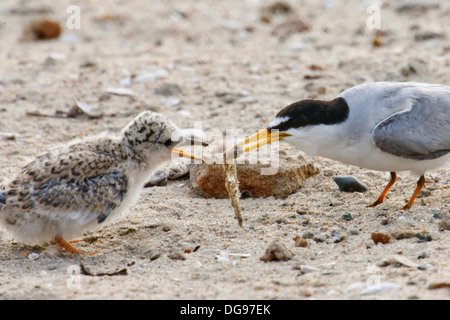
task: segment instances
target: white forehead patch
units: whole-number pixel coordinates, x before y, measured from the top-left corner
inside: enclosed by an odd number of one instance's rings
[[[291,118],[286,116],[284,117],[275,117],[273,121],[272,121],[268,127],[270,128],[273,127],[278,126],[278,125],[287,121]]]

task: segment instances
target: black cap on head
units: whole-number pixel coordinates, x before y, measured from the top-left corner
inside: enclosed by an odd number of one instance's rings
[[[275,129],[284,132],[292,128],[299,128],[311,125],[317,125],[321,124],[330,125],[341,123],[347,119],[349,114],[349,108],[347,103],[344,98],[339,97],[330,101],[314,100],[305,100],[299,101],[287,106],[278,113],[271,125],[267,128],[269,131]]]

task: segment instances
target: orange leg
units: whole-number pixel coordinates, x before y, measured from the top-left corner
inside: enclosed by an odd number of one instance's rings
[[[57,235],[56,237],[55,235],[54,241],[60,246],[66,250],[71,253],[76,254],[92,255],[101,253],[102,252],[86,253],[84,252],[79,250],[74,247],[68,242],[64,240],[61,236]]]
[[[422,174],[417,182],[417,186],[414,192],[414,193],[408,202],[403,208],[404,209],[410,209],[413,203],[417,196],[420,192],[425,184],[425,178]]]
[[[381,194],[375,202],[370,205],[366,206],[369,207],[374,207],[382,203],[387,193],[394,184],[396,182],[397,176],[395,172],[390,172],[390,179],[387,185]]]

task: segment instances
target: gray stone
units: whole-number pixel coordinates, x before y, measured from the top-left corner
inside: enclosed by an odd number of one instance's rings
[[[347,192],[364,192],[368,190],[368,187],[363,183],[354,177],[350,176],[338,176],[333,178],[333,179],[338,186],[340,191]]]
[[[177,96],[182,95],[182,91],[180,87],[176,84],[170,83],[164,83],[155,89],[155,94],[159,95],[168,96]]]

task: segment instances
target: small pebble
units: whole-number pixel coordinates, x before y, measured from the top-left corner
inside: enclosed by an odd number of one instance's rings
[[[347,192],[364,192],[368,190],[368,187],[363,183],[357,179],[351,176],[338,176],[333,178],[333,179],[338,186],[340,191]]]
[[[157,259],[161,256],[161,253],[156,253],[152,255],[151,254],[150,260],[153,261]]]
[[[314,233],[310,231],[305,231],[304,233],[303,231],[302,238],[306,239],[310,239],[314,237]]]
[[[152,82],[156,80],[156,79],[160,79],[167,78],[168,74],[169,73],[165,70],[161,69],[162,70],[158,70],[153,73],[148,73],[137,76],[133,79],[134,82],[145,83]]]
[[[173,98],[166,100],[164,103],[164,104],[166,107],[170,107],[175,106],[181,103],[181,100],[178,98]]]
[[[320,271],[321,270],[317,268],[312,266],[304,265],[300,265],[300,270],[301,274],[306,274],[308,273]]]
[[[289,260],[291,259],[293,255],[292,253],[284,244],[277,240],[273,241],[266,250],[264,254],[260,259],[260,260],[265,261],[276,261]]]
[[[394,229],[390,234],[391,236],[397,240],[407,239],[414,238],[416,234],[417,233],[411,230],[398,229]]]
[[[235,103],[242,104],[248,104],[257,102],[257,99],[255,97],[251,96],[246,96],[248,97],[244,97],[236,100]]]
[[[183,253],[179,252],[173,252],[168,254],[168,257],[173,260],[186,260],[186,258]]]
[[[28,255],[28,259],[33,260],[37,260],[35,259],[39,258],[39,254],[34,252],[32,253],[31,253]]]
[[[161,170],[157,171],[150,177],[150,178],[144,186],[144,188],[146,188],[158,186],[166,186],[168,182],[168,178],[167,173]]]
[[[425,253],[420,254],[417,258],[418,259],[424,259],[428,257],[429,256]]]
[[[308,246],[308,242],[307,240],[302,238],[303,237],[296,235],[293,239],[295,242],[295,246],[298,247],[306,247]]]
[[[423,271],[427,270],[426,269],[426,267],[424,266],[418,266],[417,269]]]
[[[343,214],[342,218],[347,221],[349,221],[353,220],[353,219],[352,215],[348,212],[347,212]]]
[[[435,213],[435,215],[434,213],[432,217],[435,219],[441,219],[442,218],[441,213]]]
[[[45,40],[54,39],[58,38],[61,34],[62,30],[61,25],[57,22],[52,20],[46,19],[37,20],[33,21],[25,28],[23,36],[23,40]]]
[[[442,216],[442,220],[439,224],[439,230],[441,231],[450,230],[450,213],[448,212]]]
[[[333,243],[339,243],[345,240],[345,236],[342,235],[335,231],[333,231],[331,235],[330,242]]]
[[[316,233],[313,238],[314,241],[319,242],[323,242],[325,241],[327,237],[325,233]]]
[[[388,235],[381,233],[375,233],[375,232],[371,234],[371,238],[374,242],[376,244],[381,243],[386,244],[390,241],[391,237]]]
[[[169,224],[164,223],[160,225],[162,226],[161,227],[164,232],[167,232],[171,230],[171,228]]]
[[[180,87],[176,84],[170,83],[164,83],[155,89],[155,94],[159,95],[168,96],[175,96],[182,95],[182,91]]]
[[[380,292],[395,289],[399,287],[395,283],[387,282],[382,282],[382,283],[375,285],[369,287],[361,291],[360,295],[368,295],[375,294]]]
[[[415,237],[419,239],[419,242],[429,242],[433,240],[431,235],[429,234],[427,234],[421,233],[420,232],[415,234]]]

